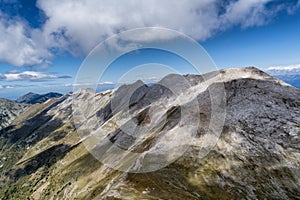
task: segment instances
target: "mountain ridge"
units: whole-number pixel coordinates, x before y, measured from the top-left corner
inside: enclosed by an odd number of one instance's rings
[[[227,69],[200,76],[190,75],[184,76],[190,85],[187,89],[184,84],[181,90],[184,104],[178,105],[177,97],[167,88],[159,85],[145,86],[140,82],[118,89],[95,94],[92,90],[81,90],[34,106],[30,113],[24,112],[8,127],[0,135],[2,145],[0,171],[3,175],[0,192],[0,197],[4,199],[17,199],[29,197],[36,199],[60,198],[65,199],[83,198],[89,199],[243,199],[296,199],[300,193],[299,181],[300,139],[300,90],[293,87],[254,68],[244,68],[242,69]],[[115,170],[100,162],[94,157],[99,150],[113,151],[115,146],[141,153],[138,160],[146,162],[148,156],[160,149],[183,143],[181,127],[188,126],[195,114],[200,115],[199,128],[191,141],[190,146],[185,153],[169,165],[154,172],[136,174]],[[206,138],[214,139],[214,135],[209,134],[212,102],[210,91],[222,85],[226,92],[226,112],[223,130],[213,147],[202,145]],[[182,116],[181,110],[191,105],[189,99],[196,99],[199,104],[199,112],[191,113],[187,116]],[[135,132],[143,137],[137,139],[125,132],[132,126],[128,122],[131,118],[134,123],[143,125]],[[159,83],[173,85],[176,75],[170,75]],[[129,99],[129,107],[125,100],[120,106],[114,106],[120,99]],[[146,126],[154,127],[153,132],[145,135]],[[76,102],[83,113],[77,117]],[[173,143],[167,143],[168,136],[174,137]],[[98,144],[94,151],[87,144]],[[107,141],[111,141],[113,146],[107,147]],[[199,156],[208,151],[206,158]]]

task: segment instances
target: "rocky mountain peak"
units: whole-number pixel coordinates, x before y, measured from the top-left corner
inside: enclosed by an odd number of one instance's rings
[[[42,104],[37,104],[17,118],[0,136],[4,146],[1,156],[0,171],[3,175],[0,191],[0,198],[20,199],[30,196],[36,199],[73,199],[77,198],[96,199],[297,199],[300,194],[299,159],[300,125],[300,91],[293,87],[253,67],[239,69],[226,69],[201,75],[187,75],[180,78],[176,75],[169,75],[156,84],[149,86],[140,81],[129,85],[122,86],[112,91],[97,93],[81,90],[58,99],[53,99]],[[225,114],[220,136],[214,133],[215,128],[225,109]],[[219,97],[224,97],[224,101],[215,101]]]

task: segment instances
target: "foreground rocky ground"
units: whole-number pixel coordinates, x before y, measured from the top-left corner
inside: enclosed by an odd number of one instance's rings
[[[41,103],[32,105],[15,118],[11,125],[1,130],[0,141],[0,170],[1,176],[0,199],[150,199],[299,199],[300,192],[300,91],[254,68],[243,69],[228,69],[205,75],[206,83],[201,76],[189,75],[185,76],[189,83],[189,88],[182,88],[182,101],[169,90],[158,85],[149,87],[140,82],[123,86],[116,90],[95,94],[90,90],[83,90]],[[199,127],[195,135],[185,135],[191,138],[188,150],[172,163],[156,171],[145,173],[130,173],[137,169],[143,169],[140,163],[146,162],[149,155],[162,156],[161,152],[166,153],[162,147],[183,147],[186,142],[182,138],[184,128],[189,126],[191,121],[199,116]],[[114,152],[114,146],[117,146],[127,152],[138,152],[137,157],[138,162],[126,166],[126,172],[110,168],[98,161],[90,152],[97,156],[102,156],[96,152]],[[226,111],[221,137],[214,134],[214,125],[210,127],[212,112],[212,98],[210,92],[221,85],[225,89],[226,98],[218,103],[214,111]],[[131,119],[143,128],[134,131],[140,138],[135,138],[119,127],[127,127],[127,122]],[[191,105],[191,100],[197,100],[200,108],[182,117],[182,110]],[[171,83],[177,87],[176,76],[171,75],[164,78],[160,83]],[[138,88],[130,97],[129,108],[123,101],[130,92]],[[76,115],[73,98],[84,114]],[[202,143],[216,141],[216,145],[210,146]],[[169,157],[163,157],[159,161],[167,161]],[[112,110],[115,101],[119,105]],[[215,97],[222,97],[222,91]],[[151,127],[151,131],[146,131],[147,127]],[[108,146],[108,141],[115,145]],[[128,158],[126,153],[121,158]]]

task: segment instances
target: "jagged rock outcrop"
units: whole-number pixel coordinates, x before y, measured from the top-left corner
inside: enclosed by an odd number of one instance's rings
[[[15,118],[17,116],[26,108],[26,105],[13,101],[6,99],[0,99],[0,130],[8,126]]]
[[[1,146],[0,171],[2,175],[0,191],[0,199],[22,199],[28,197],[34,199],[189,199],[297,199],[300,195],[300,94],[299,90],[255,68],[251,67],[240,69],[228,69],[210,73],[203,76],[191,75],[184,76],[187,82],[180,82],[178,75],[169,75],[155,85],[147,86],[139,81],[131,85],[126,85],[114,90],[96,94],[91,90],[82,90],[36,105],[19,116],[10,127],[6,128],[0,135]],[[218,135],[213,134],[212,112],[226,110],[222,134],[215,140]],[[162,161],[175,161],[159,170],[146,173],[129,173],[143,168],[143,163],[153,163],[147,169],[155,169]],[[199,117],[196,134],[191,136],[187,130],[193,131],[194,126],[188,126]],[[217,101],[218,97],[222,98],[222,90],[218,90],[220,83],[226,93],[224,101]],[[199,108],[183,112],[188,108],[194,108],[196,102]],[[218,108],[212,108],[213,100],[217,102]],[[214,146],[207,145],[212,140],[217,142]],[[212,97],[211,91],[220,91]],[[130,162],[133,157],[139,162]],[[187,140],[190,148],[185,149]],[[176,157],[181,150],[183,155]],[[116,164],[113,170],[111,164]],[[208,153],[204,158],[203,152]],[[119,171],[115,168],[128,171]]]

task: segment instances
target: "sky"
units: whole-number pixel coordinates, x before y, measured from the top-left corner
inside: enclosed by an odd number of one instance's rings
[[[184,0],[180,1],[162,0],[143,1],[137,0],[122,1],[118,0],[91,0],[87,1],[75,0],[0,0],[0,98],[7,98],[14,99],[29,92],[44,93],[52,91],[64,93],[73,90],[74,82],[81,65],[89,54],[98,44],[114,35],[134,28],[153,27],[162,27],[178,31],[196,40],[206,51],[219,69],[224,68],[254,66],[265,70],[294,71],[299,74],[300,64],[300,0],[294,0]],[[111,88],[119,79],[120,75],[125,74],[137,65],[144,65],[143,69],[155,79],[160,77],[154,77],[157,67],[164,66],[170,66],[181,73],[193,73],[187,70],[189,63],[175,55],[167,52],[149,49],[127,54],[114,62],[111,69],[99,84],[102,89]],[[143,40],[150,43],[151,37],[145,33]],[[159,63],[154,66],[146,63]]]

